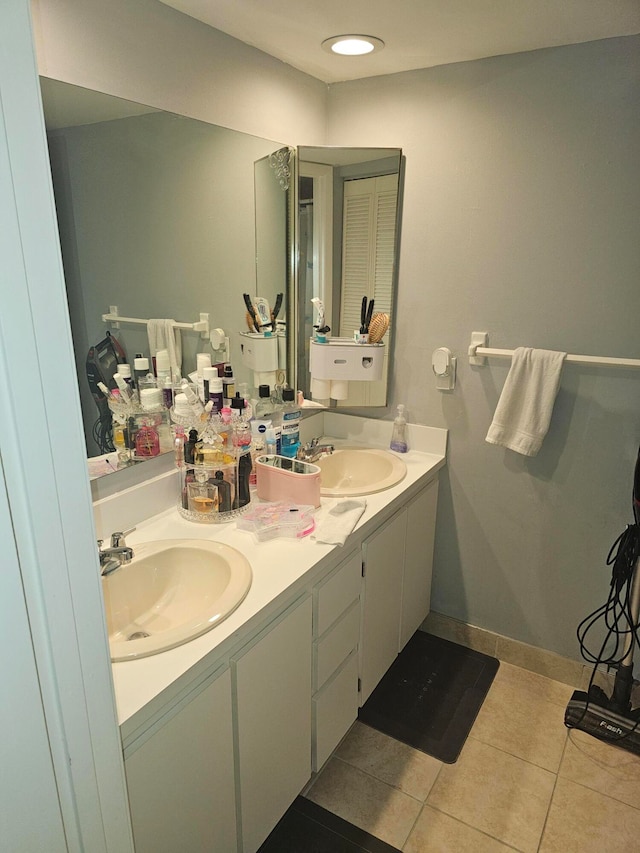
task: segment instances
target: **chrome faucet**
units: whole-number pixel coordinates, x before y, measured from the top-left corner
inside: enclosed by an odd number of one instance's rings
[[[106,576],[113,572],[125,564],[130,563],[134,556],[133,549],[125,544],[125,535],[132,532],[136,528],[132,528],[125,533],[121,532],[116,532],[111,535],[111,546],[107,548],[102,548],[103,540],[98,540],[99,557],[101,572],[101,576]]]
[[[311,463],[316,462],[320,457],[332,454],[335,447],[331,444],[319,444],[319,438],[315,438],[305,444],[300,446],[295,457],[299,460]]]

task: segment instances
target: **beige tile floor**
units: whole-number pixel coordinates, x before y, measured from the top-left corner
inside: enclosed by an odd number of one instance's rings
[[[640,759],[628,752],[600,742],[580,731],[568,731],[563,725],[564,709],[573,689],[567,685],[503,662],[457,762],[449,766],[357,722],[305,795],[313,801],[407,853],[502,853],[515,850],[521,853],[604,853],[618,849],[630,853],[640,852]]]

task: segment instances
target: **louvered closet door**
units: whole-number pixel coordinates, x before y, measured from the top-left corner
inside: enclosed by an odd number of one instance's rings
[[[363,296],[375,299],[375,312],[391,313],[398,181],[397,174],[344,181],[342,277],[342,290],[340,320],[340,336],[351,337],[360,326],[360,310]],[[385,361],[382,380],[375,382],[350,382],[348,399],[340,402],[338,406],[385,405],[388,364],[388,352],[385,347]]]

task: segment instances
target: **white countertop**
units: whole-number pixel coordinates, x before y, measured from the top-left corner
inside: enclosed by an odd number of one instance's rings
[[[376,527],[375,517],[380,513],[388,515],[403,503],[404,498],[417,491],[445,464],[446,430],[430,430],[443,435],[438,442],[429,442],[438,452],[411,451],[400,455],[407,465],[407,475],[400,483],[384,491],[366,496],[366,511],[343,547],[319,543],[310,537],[300,540],[279,538],[259,543],[252,533],[238,530],[235,522],[220,524],[196,524],[181,517],[174,506],[137,524],[136,530],[126,538],[135,551],[136,544],[167,539],[212,539],[234,547],[246,556],[253,570],[253,580],[249,593],[237,609],[210,631],[176,648],[143,658],[117,662],[112,665],[118,717],[124,735],[140,728],[146,718],[175,696],[179,695],[215,668],[216,658],[222,658],[252,630],[257,630],[281,608],[303,591],[307,582],[321,569],[321,564],[334,565]],[[352,443],[340,436],[342,443]]]

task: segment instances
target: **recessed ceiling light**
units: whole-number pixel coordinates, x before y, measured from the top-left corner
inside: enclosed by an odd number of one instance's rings
[[[365,55],[380,50],[384,47],[384,42],[378,38],[366,35],[344,34],[346,35],[335,36],[322,42],[322,47],[325,51],[342,55],[351,56]]]

